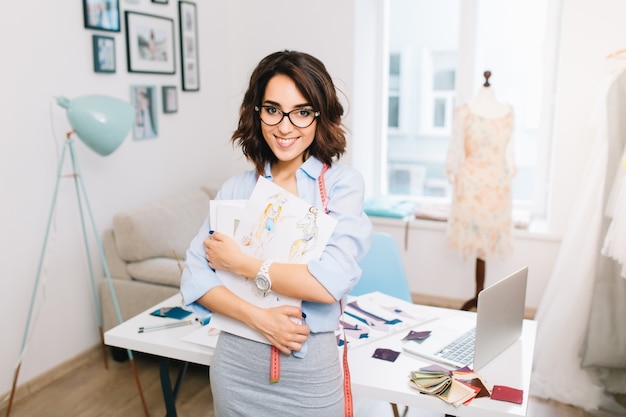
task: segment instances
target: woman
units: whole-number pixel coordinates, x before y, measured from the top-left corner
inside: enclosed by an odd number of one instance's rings
[[[218,232],[210,234],[211,225],[207,219],[188,249],[181,284],[181,292],[186,304],[198,312],[209,310],[229,316],[259,332],[280,352],[280,382],[271,384],[269,377],[271,346],[222,332],[216,347],[210,370],[211,385],[216,416],[339,416],[344,414],[343,379],[335,335],[341,312],[341,302],[360,277],[358,262],[368,251],[372,226],[363,211],[364,183],[361,175],[354,169],[336,162],[345,151],[346,141],[341,122],[343,109],[331,78],[322,62],[303,52],[283,51],[269,55],[260,62],[252,75],[240,109],[239,125],[231,138],[256,169],[238,174],[225,182],[218,194],[217,199],[248,199],[255,186],[258,176],[262,175],[293,194],[328,213],[338,222],[320,258],[305,264],[270,262],[244,254],[235,241]],[[272,291],[302,300],[302,307],[285,306],[262,309],[246,302],[223,286],[214,270],[221,270],[252,279],[260,275]]]

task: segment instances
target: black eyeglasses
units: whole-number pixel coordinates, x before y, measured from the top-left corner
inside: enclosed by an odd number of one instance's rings
[[[301,128],[305,128],[310,126],[321,113],[309,108],[300,108],[294,109],[288,112],[285,112],[273,106],[255,106],[255,111],[259,112],[261,121],[269,126],[275,126],[282,122],[283,118],[286,116],[295,127]]]

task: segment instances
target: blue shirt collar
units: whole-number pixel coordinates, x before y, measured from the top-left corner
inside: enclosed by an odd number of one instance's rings
[[[323,167],[323,163],[314,156],[310,156],[300,167],[299,169],[311,178],[317,180],[321,173]],[[270,166],[270,162],[265,165],[265,177],[270,180],[272,180],[272,175]]]

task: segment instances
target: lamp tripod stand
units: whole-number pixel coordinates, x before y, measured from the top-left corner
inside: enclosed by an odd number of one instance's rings
[[[104,250],[95,225],[94,219],[87,196],[86,190],[74,151],[72,135],[74,131],[67,132],[67,139],[63,148],[58,165],[56,183],[48,219],[47,226],[40,258],[28,315],[21,346],[19,360],[15,370],[6,416],[9,417],[16,389],[17,382],[28,338],[33,310],[38,289],[50,231],[58,194],[59,184],[63,177],[62,172],[66,152],[69,151],[73,171],[69,176],[73,178],[74,182],[81,223],[83,239],[85,247],[93,299],[95,307],[105,368],[108,369],[108,364],[103,331],[103,322],[92,265],[88,242],[83,203],[86,209],[99,252],[119,323],[123,322],[121,311],[118,303],[109,268],[104,255]],[[147,407],[142,390],[132,351],[127,350],[130,363],[144,411],[145,417],[149,416]]]

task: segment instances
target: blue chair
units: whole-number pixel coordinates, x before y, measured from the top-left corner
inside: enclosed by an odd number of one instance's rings
[[[398,246],[395,240],[390,234],[381,232],[374,231],[372,235],[371,247],[369,251],[359,264],[362,270],[362,275],[360,280],[349,294],[356,296],[375,291],[379,291],[384,293],[409,302],[413,302],[409,288],[407,276]]]

